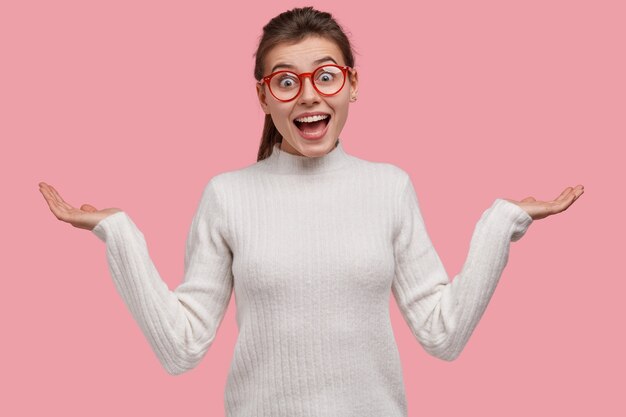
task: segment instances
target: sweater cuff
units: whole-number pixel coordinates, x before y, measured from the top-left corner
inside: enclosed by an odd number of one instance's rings
[[[518,241],[526,232],[528,228],[533,221],[532,217],[522,208],[516,204],[500,198],[497,198],[492,206],[494,210],[502,214],[502,216],[509,220],[511,224],[511,241]]]
[[[105,242],[111,228],[123,221],[127,219],[127,215],[124,211],[120,211],[106,217],[98,222],[96,226],[91,230],[99,239]]]

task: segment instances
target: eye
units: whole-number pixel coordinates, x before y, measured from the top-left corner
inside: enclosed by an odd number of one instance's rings
[[[333,81],[333,80],[335,76],[334,74],[326,71],[322,72],[321,72],[318,78],[319,81],[324,82],[328,82]]]
[[[298,79],[292,74],[285,74],[280,76],[279,75],[277,82],[279,87],[288,89],[293,87],[297,85]]]

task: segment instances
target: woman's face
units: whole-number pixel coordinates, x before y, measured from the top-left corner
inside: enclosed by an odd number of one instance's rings
[[[321,156],[332,150],[347,120],[349,103],[357,97],[358,79],[356,71],[348,72],[348,76],[342,89],[334,96],[322,96],[314,88],[309,77],[304,80],[300,94],[290,102],[281,102],[270,93],[269,88],[265,83],[261,86],[257,85],[257,93],[261,106],[266,114],[270,114],[276,127],[283,137],[281,149],[292,154],[313,157]],[[264,62],[264,76],[276,71],[286,69],[296,73],[311,72],[323,64],[329,64],[346,65],[341,52],[337,45],[331,40],[316,36],[310,36],[295,44],[279,44],[269,51]],[[324,113],[330,115],[326,132],[321,139],[308,139],[303,137],[294,121],[304,113]]]

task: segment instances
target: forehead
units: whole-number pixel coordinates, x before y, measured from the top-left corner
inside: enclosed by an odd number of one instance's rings
[[[334,41],[322,37],[314,36],[310,36],[296,43],[282,43],[277,45],[270,50],[265,59],[265,73],[271,72],[274,67],[280,64],[288,65],[299,71],[311,70],[317,66],[314,62],[327,56],[332,58],[336,61],[338,65],[345,65],[341,51]]]

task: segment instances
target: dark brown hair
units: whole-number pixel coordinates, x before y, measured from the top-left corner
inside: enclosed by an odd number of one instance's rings
[[[271,49],[282,43],[290,44],[299,42],[308,36],[320,36],[335,42],[341,51],[346,65],[354,68],[353,49],[346,34],[338,22],[327,12],[322,12],[310,7],[297,8],[284,12],[271,19],[263,28],[263,32],[257,50],[254,54],[255,58],[254,78],[259,82],[265,74],[264,59]],[[263,160],[271,155],[274,144],[282,142],[282,136],[275,126],[270,115],[266,114],[257,161]]]

